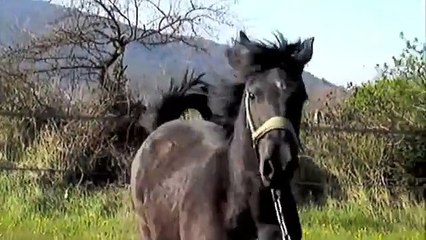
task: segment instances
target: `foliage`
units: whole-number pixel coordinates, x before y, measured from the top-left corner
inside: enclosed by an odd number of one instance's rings
[[[302,131],[303,139],[306,149],[305,154],[312,158],[320,167],[325,169],[327,181],[331,186],[330,193],[343,190],[344,195],[337,197],[366,198],[376,202],[393,202],[397,205],[403,202],[401,198],[418,199],[423,199],[422,178],[422,167],[426,158],[426,83],[425,50],[418,47],[419,43],[416,39],[413,43],[407,41],[406,47],[400,57],[393,59],[394,65],[384,64],[382,77],[374,82],[368,82],[356,87],[350,85],[348,89],[353,94],[340,104],[332,106],[326,105],[321,114],[320,122],[315,122],[312,115],[307,114],[304,120],[306,126],[314,127],[318,126],[348,128],[367,128],[391,131],[400,130],[411,131],[414,135],[401,135],[365,133],[356,133],[329,131],[314,131],[309,129]],[[357,194],[362,190],[366,195]]]
[[[58,17],[45,35],[39,33],[29,36],[29,41],[17,44],[0,50],[0,109],[1,113],[20,112],[30,116],[12,118],[8,116],[0,116],[0,142],[3,149],[0,161],[0,166],[24,167],[50,169],[59,169],[59,172],[48,171],[33,174],[33,178],[45,183],[64,184],[76,183],[80,181],[100,183],[126,181],[128,177],[129,159],[148,134],[139,122],[141,115],[146,109],[146,104],[131,91],[128,80],[124,74],[126,67],[123,62],[125,48],[134,41],[148,48],[173,42],[179,42],[199,49],[190,38],[205,33],[214,34],[213,28],[217,25],[232,25],[233,20],[229,11],[230,1],[220,1],[207,3],[178,1],[166,5],[151,1],[130,1],[126,3],[114,0],[105,0],[83,1],[69,1],[70,7],[62,9],[63,15]],[[101,120],[80,121],[78,117],[88,115]],[[105,121],[102,117],[110,117],[116,119]],[[141,18],[142,11],[151,13]]]
[[[344,107],[346,111],[361,115],[365,120],[362,124],[373,124],[388,129],[424,129],[426,125],[426,51],[416,38],[413,42],[405,39],[401,34],[401,38],[406,41],[406,47],[400,57],[393,57],[393,67],[388,64],[384,64],[382,71],[382,77],[374,82],[368,82],[359,87],[355,87],[353,96],[347,100]]]
[[[393,65],[384,64],[382,71],[384,76],[374,82],[370,82],[355,89],[355,94],[345,104],[344,108],[349,113],[357,113],[358,117],[364,119],[363,124],[369,126],[375,126],[386,129],[395,130],[406,130],[418,133],[414,136],[406,136],[389,142],[393,147],[391,163],[415,175],[421,175],[415,172],[419,165],[426,157],[426,54],[423,43],[419,43],[417,38],[412,41],[406,40],[401,32],[401,37],[406,43],[406,47],[400,57],[393,57]]]

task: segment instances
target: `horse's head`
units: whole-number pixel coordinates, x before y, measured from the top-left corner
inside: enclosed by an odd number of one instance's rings
[[[246,124],[252,136],[253,143],[259,162],[259,169],[264,186],[268,186],[282,174],[292,159],[296,158],[299,150],[299,132],[303,106],[308,97],[302,78],[302,74],[304,67],[311,59],[313,52],[313,44],[314,38],[310,38],[302,42],[288,43],[280,34],[276,35],[278,42],[268,44],[250,41],[244,32],[240,32],[240,38],[233,47],[229,48],[226,53],[229,63],[237,73],[238,80],[245,83],[243,102],[246,115]]]

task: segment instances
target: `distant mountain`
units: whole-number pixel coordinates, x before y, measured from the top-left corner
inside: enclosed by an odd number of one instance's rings
[[[138,86],[141,91],[148,93],[153,93],[155,88],[166,86],[169,84],[166,80],[168,76],[182,76],[187,67],[193,68],[198,72],[206,72],[206,78],[209,82],[213,82],[223,79],[230,79],[232,72],[223,53],[228,46],[198,37],[197,43],[207,49],[208,53],[200,52],[181,43],[173,43],[153,48],[149,50],[138,43],[133,43],[128,46],[125,52],[124,63],[129,66],[126,70],[126,74],[132,83]],[[24,35],[19,31],[26,30],[35,34],[41,34],[49,31],[49,22],[53,21],[64,11],[63,7],[51,4],[45,1],[25,0],[0,0],[0,42],[7,45],[12,43],[25,41]],[[345,90],[329,82],[324,79],[320,79],[308,72],[304,72],[303,76],[308,93],[310,97],[311,107],[317,108],[318,103],[318,99],[323,100],[327,93],[332,92],[345,96]]]

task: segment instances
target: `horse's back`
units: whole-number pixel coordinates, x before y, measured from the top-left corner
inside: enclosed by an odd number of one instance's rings
[[[145,170],[156,171],[161,171],[174,172],[183,167],[189,164],[193,164],[193,160],[198,159],[195,163],[199,163],[208,158],[208,154],[214,152],[218,149],[223,148],[225,143],[225,136],[222,128],[214,123],[199,119],[187,120],[182,120],[178,119],[166,123],[162,125],[150,134],[139,149],[133,160],[132,167],[132,179],[138,175],[137,171]],[[153,183],[157,183],[159,179],[152,179]]]
[[[163,239],[176,239],[176,235],[181,232],[179,224],[190,216],[183,216],[182,212],[191,215],[188,211],[188,205],[209,200],[210,195],[216,195],[214,183],[209,181],[215,181],[217,170],[221,167],[217,157],[226,152],[225,138],[223,129],[214,123],[198,120],[175,120],[164,124],[150,134],[136,154],[132,164],[132,170],[131,183],[133,199],[138,215],[142,218],[144,224],[148,228],[151,236],[161,233]],[[194,217],[199,214],[194,212]]]

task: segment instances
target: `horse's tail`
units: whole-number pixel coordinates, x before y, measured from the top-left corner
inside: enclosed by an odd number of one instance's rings
[[[185,72],[183,79],[180,84],[176,84],[175,79],[171,78],[171,83],[168,91],[164,92],[160,101],[156,104],[151,104],[141,118],[141,125],[145,127],[150,132],[154,131],[158,127],[167,122],[180,118],[183,113],[189,108],[196,109],[204,119],[211,119],[212,113],[208,104],[208,90],[209,84],[201,80],[205,73],[195,75],[193,70],[190,74],[187,68]]]

